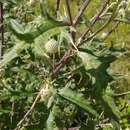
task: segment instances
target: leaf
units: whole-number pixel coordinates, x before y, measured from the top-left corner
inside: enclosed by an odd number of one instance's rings
[[[110,54],[99,57],[97,57],[90,51],[90,53],[87,49],[86,52],[81,53],[80,56],[84,60],[82,60],[88,73],[90,74],[94,82],[93,83],[94,92],[93,93],[101,103],[104,108],[104,109],[108,116],[114,118],[116,120],[120,119],[120,113],[118,109],[117,109],[113,98],[111,94],[106,93],[106,90],[110,82],[114,81],[113,80],[112,76],[107,72],[108,68],[109,68],[111,63],[116,60],[118,55],[118,54],[116,53],[120,51],[109,51],[109,53]],[[86,58],[87,58],[86,53],[89,53],[88,57],[91,59],[87,61]],[[89,63],[88,67],[86,67],[86,61]],[[90,68],[89,66],[90,64]]]
[[[47,108],[50,108],[51,107],[53,102],[54,102],[54,96],[51,96],[48,101],[47,106]]]
[[[111,117],[112,115],[114,119],[119,120],[120,118],[121,113],[119,111],[115,104],[114,99],[112,96],[112,95],[105,93],[104,93],[102,97],[103,102],[103,106],[104,104],[106,109],[105,111],[109,113],[107,114],[111,114]]]
[[[82,96],[81,95],[80,93],[75,93],[77,92],[70,90],[72,89],[66,88],[62,88],[64,89],[59,90],[59,95],[60,95],[66,99],[74,103],[88,112],[95,116],[98,116],[97,112],[94,110],[90,104],[90,102]]]
[[[2,60],[0,62],[0,68],[6,65],[15,58],[19,56],[19,52],[20,53],[26,48],[26,44],[23,42],[21,42],[17,44],[12,48],[11,48],[9,52],[4,55]]]
[[[85,66],[86,70],[94,69],[98,68],[101,63],[96,56],[90,54],[82,51],[78,51],[77,55],[78,53],[78,55],[82,60],[82,61]]]
[[[10,110],[0,108],[0,116],[2,114],[9,113],[12,111]]]
[[[30,29],[27,33],[27,30],[25,33],[25,27],[20,24],[15,20],[11,19],[13,20],[10,20],[10,25],[9,23],[10,28],[15,35],[21,40],[29,41],[33,40],[33,36],[31,34]]]
[[[12,29],[16,30],[16,32],[20,34],[24,34],[24,28],[21,24],[17,23],[17,21],[12,19],[10,22],[12,26],[11,25]]]
[[[109,83],[113,81],[113,80],[112,76],[108,73],[108,68],[109,68],[111,63],[114,62],[121,53],[117,53],[121,51],[117,50],[112,50],[110,51],[109,49],[109,53],[106,55],[101,56],[97,56],[90,50],[84,49],[84,51],[80,51],[78,52],[78,56],[81,58],[84,65],[87,73],[89,73],[89,74],[93,80],[93,86],[95,89],[94,94],[95,92],[95,95],[99,96],[104,90],[105,89],[107,88],[108,84]]]
[[[46,130],[59,130],[57,126],[56,127],[55,117],[59,112],[59,108],[57,106],[53,106],[53,107],[50,113],[46,123]]]
[[[52,19],[46,20],[47,19],[38,20],[41,22],[36,24],[38,25],[32,27],[30,31],[30,28],[29,30],[25,29],[27,30],[24,30],[24,27],[17,22],[17,21],[12,19],[11,21],[10,19],[10,28],[17,37],[21,40],[29,41],[33,41],[35,38],[39,36],[43,33],[53,28],[58,27],[64,26],[66,25],[62,22],[56,21]],[[26,28],[28,28],[27,25]],[[28,26],[30,26],[29,24]]]

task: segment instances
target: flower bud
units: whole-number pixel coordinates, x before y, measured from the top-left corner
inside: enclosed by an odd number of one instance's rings
[[[43,101],[47,102],[52,95],[53,91],[52,93],[52,88],[48,86],[50,85],[46,84],[45,85],[41,90],[40,92],[41,96],[41,101]]]
[[[45,48],[47,52],[53,54],[58,52],[58,43],[55,39],[51,39],[45,44]]]

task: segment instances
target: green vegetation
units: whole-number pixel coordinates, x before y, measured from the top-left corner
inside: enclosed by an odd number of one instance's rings
[[[1,45],[0,43],[0,126],[0,130],[65,130],[69,129],[80,130],[129,130],[130,128],[130,74],[130,36],[130,0],[68,0],[0,0],[0,36]]]

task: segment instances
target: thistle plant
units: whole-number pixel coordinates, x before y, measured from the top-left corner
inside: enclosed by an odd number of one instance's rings
[[[62,0],[55,0],[55,8],[49,11],[49,0],[30,0],[29,4],[23,5],[22,9],[25,8],[31,8],[32,5],[37,10],[37,14],[33,15],[31,13],[32,21],[28,20],[29,10],[25,14],[25,19],[21,21],[18,17],[12,16],[8,17],[9,22],[7,22],[8,28],[7,30],[11,31],[11,43],[14,45],[4,54],[3,58],[0,62],[0,67],[1,71],[0,76],[0,83],[1,89],[0,93],[1,97],[1,110],[2,122],[0,125],[3,130],[7,129],[22,130],[22,129],[29,130],[61,130],[65,129],[86,130],[123,130],[129,127],[128,123],[126,126],[122,125],[122,121],[125,116],[117,102],[119,95],[114,92],[113,84],[117,78],[121,78],[117,75],[114,75],[110,70],[110,64],[126,53],[124,48],[117,48],[111,43],[106,43],[107,39],[111,36],[122,23],[126,24],[130,24],[128,13],[130,5],[130,0],[99,0],[99,6],[93,16],[86,16],[87,12],[92,5],[93,1],[87,0],[78,0],[74,2],[77,3],[76,17],[72,10],[71,2],[68,0],[60,1]],[[3,5],[7,2],[10,3],[10,0],[5,2],[0,1]],[[5,120],[8,120],[7,126],[4,125]],[[16,7],[15,3],[19,2],[16,0],[12,9]],[[11,104],[5,111],[7,104]],[[5,119],[7,114],[9,119]],[[64,4],[64,10],[62,8]],[[109,31],[105,31],[109,28]]]

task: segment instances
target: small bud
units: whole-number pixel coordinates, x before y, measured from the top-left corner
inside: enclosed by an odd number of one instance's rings
[[[46,101],[44,102],[48,101],[48,100],[52,95],[53,91],[52,93],[52,87],[51,89],[47,83],[45,86],[45,87],[42,88],[40,92],[41,96],[41,101]]]
[[[45,44],[45,48],[47,52],[53,54],[58,52],[58,43],[55,39],[51,39]]]

